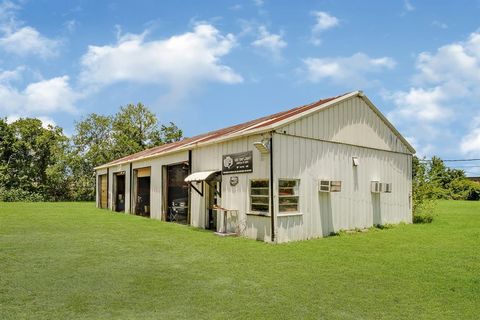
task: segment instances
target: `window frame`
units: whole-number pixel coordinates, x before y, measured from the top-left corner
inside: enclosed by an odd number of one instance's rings
[[[278,187],[277,185],[278,192],[277,197],[278,195],[278,215],[287,215],[298,214],[301,212],[300,209],[300,179],[290,178],[279,178],[278,181]],[[281,205],[281,199],[283,198],[295,198],[297,199],[296,204],[296,210],[294,211],[281,211],[281,207],[284,206],[292,206],[295,204],[287,204]],[[279,191],[283,188],[290,188],[294,190],[296,189],[297,190],[297,194],[291,195],[281,195]],[[281,187],[281,181],[295,181],[296,185],[293,187]]]
[[[270,183],[270,179],[263,178],[260,178],[256,179],[249,179],[249,212],[250,214],[267,216],[266,215],[271,215],[271,196]],[[254,204],[252,200],[252,197],[257,197],[266,198],[268,203],[266,204],[268,207],[267,206],[267,211],[264,211],[254,210],[252,206]],[[256,195],[252,194],[252,182],[256,182],[258,181],[262,181],[267,182],[267,187],[254,187],[254,189],[267,189],[268,191],[268,195]],[[265,204],[256,204],[259,205],[263,205]]]

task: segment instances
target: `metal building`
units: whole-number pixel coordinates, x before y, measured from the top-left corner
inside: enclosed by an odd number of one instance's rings
[[[412,222],[412,157],[414,149],[361,91],[346,94],[323,100],[248,122],[146,150],[114,161],[96,168],[97,182],[97,206],[117,211],[224,232],[232,232],[263,241],[283,242],[322,237],[338,231],[391,223]]]

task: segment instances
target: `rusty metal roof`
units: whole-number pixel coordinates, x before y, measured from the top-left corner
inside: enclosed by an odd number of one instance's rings
[[[324,99],[308,104],[296,107],[292,109],[267,116],[243,123],[221,129],[202,134],[176,142],[170,143],[144,150],[113,161],[95,168],[96,169],[104,168],[116,165],[158,156],[164,154],[182,150],[188,150],[205,144],[237,138],[239,137],[264,132],[261,130],[271,130],[279,125],[283,125],[286,121],[293,120],[300,116],[304,113],[308,113],[318,107],[323,109],[324,106],[334,104],[338,101],[358,95],[364,97],[362,91],[356,91],[333,97]],[[382,116],[386,122],[400,137],[407,145],[411,147],[389,122]]]

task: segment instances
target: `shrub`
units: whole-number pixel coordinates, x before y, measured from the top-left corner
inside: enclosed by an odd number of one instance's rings
[[[21,189],[8,189],[0,188],[0,201],[9,202],[38,202],[45,201],[44,197],[40,194],[33,192],[26,191]]]
[[[433,213],[429,212],[425,213],[417,213],[413,215],[413,223],[417,224],[430,223],[433,221],[434,215]]]
[[[480,184],[470,180],[466,179],[457,179],[452,181],[449,185],[449,189],[451,190],[452,194],[452,199],[459,200],[480,200]]]

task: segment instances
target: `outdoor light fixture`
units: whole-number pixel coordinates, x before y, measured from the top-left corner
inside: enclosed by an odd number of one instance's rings
[[[253,144],[258,150],[261,154],[268,154],[270,151],[270,147],[268,142],[254,142]]]
[[[352,157],[353,162],[353,166],[358,166],[359,165],[359,161],[358,157]]]

